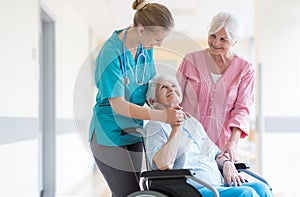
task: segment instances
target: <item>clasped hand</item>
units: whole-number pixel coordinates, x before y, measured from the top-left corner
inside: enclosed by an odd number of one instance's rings
[[[181,106],[177,105],[177,106],[170,107],[167,109],[166,110],[167,117],[166,118],[166,122],[170,124],[175,126],[179,126],[183,124],[182,123],[187,116],[187,114],[183,111]]]

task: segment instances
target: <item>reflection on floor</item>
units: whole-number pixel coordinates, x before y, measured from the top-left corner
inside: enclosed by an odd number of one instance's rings
[[[56,197],[110,197],[111,195],[106,183],[101,174],[95,166],[93,158],[88,150],[76,133],[71,133],[57,136],[57,142],[56,146],[57,154],[56,163],[57,161],[56,176]],[[264,138],[263,149],[263,177],[267,179],[273,188],[275,197],[296,197],[300,196],[298,188],[299,179],[300,175],[298,169],[300,150],[299,141],[300,143],[300,133],[279,133],[266,133]],[[0,167],[0,196],[11,197],[39,197],[39,187],[38,164],[39,158],[38,143],[35,139],[9,144],[2,144],[0,147],[0,154],[1,158]],[[255,148],[251,145],[247,145],[247,141],[241,140],[241,159],[250,161],[251,167],[257,164]]]
[[[97,168],[94,162],[94,160],[89,148],[89,144],[87,142],[83,142],[76,133],[61,135],[57,137],[57,195],[60,197],[67,197],[71,196],[82,197],[110,197],[111,193],[102,175]]]
[[[77,186],[74,186],[74,190],[69,192],[73,195],[71,196],[86,197],[111,197],[111,193],[103,177],[99,171],[97,169],[96,171],[90,174],[85,178],[84,178],[80,184],[79,182]]]

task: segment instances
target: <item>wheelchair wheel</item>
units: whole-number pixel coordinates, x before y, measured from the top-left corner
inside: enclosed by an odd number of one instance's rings
[[[139,191],[135,192],[127,196],[128,197],[168,197],[168,196],[159,192],[155,191]]]

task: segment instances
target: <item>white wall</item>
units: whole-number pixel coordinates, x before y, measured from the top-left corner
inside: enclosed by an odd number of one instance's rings
[[[26,1],[16,0],[1,2],[0,11],[1,15],[6,17],[0,17],[0,30],[1,34],[0,39],[1,46],[0,51],[1,56],[0,61],[0,69],[1,67],[0,77],[1,81],[0,86],[1,92],[0,113],[0,117],[37,117],[38,109],[38,82],[37,78],[38,68],[38,36],[39,14],[39,3],[35,0]],[[58,118],[73,118],[72,100],[74,86],[77,73],[81,65],[89,53],[89,31],[86,25],[74,10],[68,1],[63,1],[45,0],[40,3],[51,12],[50,15],[54,17],[55,22],[56,54],[56,66],[57,110],[56,108]]]
[[[38,22],[37,1],[31,0],[32,1],[13,0],[11,1],[1,1],[0,11],[1,15],[0,20],[0,34],[1,32],[0,41],[1,44],[0,49],[0,88],[1,92],[0,107],[0,116],[17,117],[37,117],[38,107],[37,103],[38,99],[37,65],[38,59],[37,49],[38,47]]]
[[[89,29],[76,12],[68,1],[42,0],[43,4],[51,10],[55,16],[56,30],[56,75],[57,79],[56,84],[57,91],[56,93],[57,105],[56,109],[57,113],[57,118],[73,118],[73,92],[76,78],[80,67],[89,53]]]
[[[256,32],[255,36],[256,42],[257,62],[262,63],[263,73],[263,109],[266,116],[277,116],[281,117],[290,116],[300,116],[300,77],[299,79],[300,71],[300,18],[299,12],[300,6],[300,1],[296,0],[288,0],[283,2],[278,0],[267,0],[263,1],[257,1],[256,24]]]
[[[265,122],[262,147],[262,171],[265,178],[270,182],[277,197],[299,196],[300,194],[297,184],[299,181],[299,174],[297,165],[300,161],[298,156],[300,148],[299,146],[300,132],[299,122],[300,112],[300,81],[299,77],[300,73],[300,16],[299,12],[300,6],[300,1],[296,0],[289,0],[285,1],[275,0],[266,0],[262,1],[256,0],[256,30],[255,35],[256,57],[257,63],[262,63],[262,104],[261,109],[263,113],[263,118],[267,118]],[[270,132],[270,130],[276,130],[276,132]]]
[[[39,14],[40,5],[52,17],[55,22],[56,96],[56,115],[58,119],[68,119],[73,125],[73,92],[77,75],[82,64],[88,55],[90,50],[90,34],[88,26],[81,19],[68,0],[59,1],[57,0],[44,0],[40,1],[36,0],[0,0],[0,14],[0,88],[1,92],[0,103],[0,152],[5,151],[3,161],[0,166],[0,174],[7,175],[0,178],[1,187],[0,196],[36,196],[39,191],[38,169],[39,153],[37,144],[38,112],[38,91],[39,83],[38,79],[39,67],[39,24],[40,22]],[[59,139],[56,148],[58,153],[57,158],[57,189],[58,193],[65,193],[76,185],[80,178],[84,178],[87,174],[91,172],[93,163],[92,158],[84,148],[76,133],[73,138],[69,139],[66,145],[66,138],[62,144]],[[69,155],[70,148],[76,152],[75,156],[67,157],[63,154]],[[22,162],[23,156],[27,158],[26,166],[22,166]],[[13,143],[13,141],[34,138],[36,139]],[[26,143],[30,149],[26,149],[21,145]],[[14,191],[16,185],[23,186]],[[72,130],[67,131],[76,132],[74,125]],[[83,155],[77,155],[81,150]],[[82,159],[84,154],[88,159]],[[79,172],[74,176],[75,170]]]

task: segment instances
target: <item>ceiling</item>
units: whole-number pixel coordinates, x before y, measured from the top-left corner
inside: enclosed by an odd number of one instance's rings
[[[242,36],[247,37],[252,37],[254,33],[254,14],[255,0],[228,0],[224,1],[218,0],[169,0],[151,1],[149,2],[157,2],[165,5],[170,9],[174,16],[175,22],[175,30],[180,32],[193,39],[199,40],[200,39],[205,39],[207,35],[207,31],[211,18],[219,12],[224,11],[231,12],[241,17],[243,24],[243,31]],[[106,38],[116,29],[124,28],[132,23],[133,16],[135,11],[131,7],[133,0],[69,0],[74,8],[88,25],[98,40],[102,40]]]

